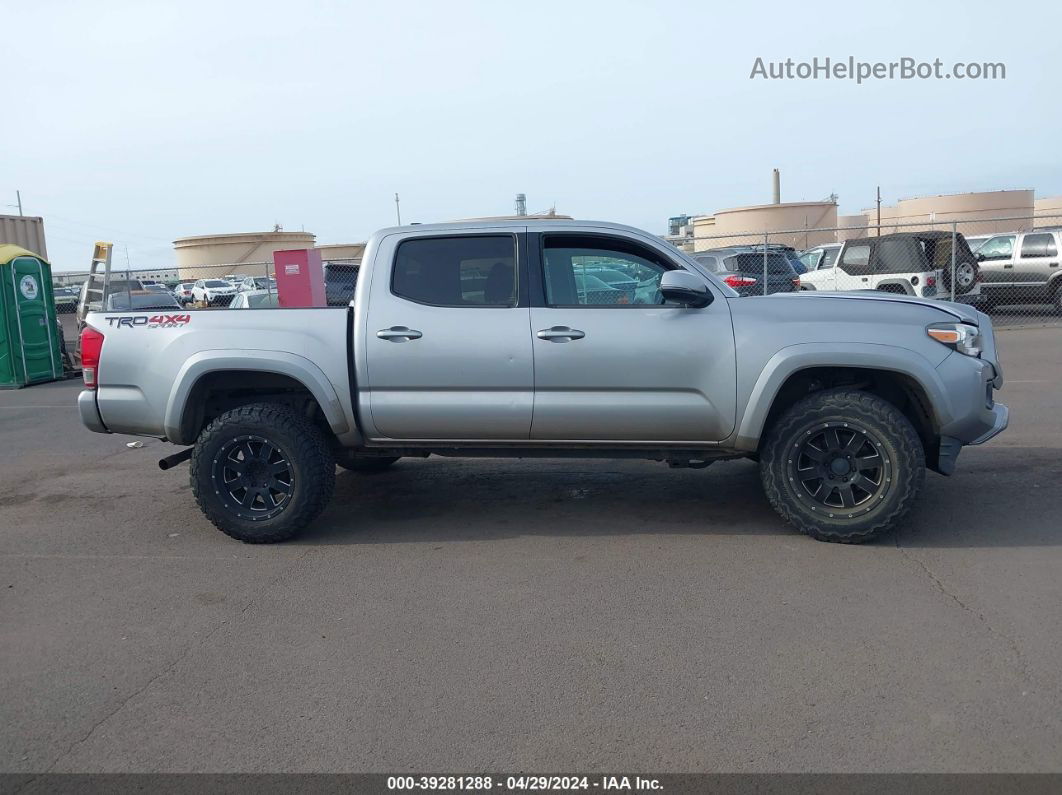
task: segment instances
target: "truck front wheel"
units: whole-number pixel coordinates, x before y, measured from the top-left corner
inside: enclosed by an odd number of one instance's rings
[[[760,465],[764,491],[775,510],[796,528],[818,540],[845,543],[865,542],[895,527],[910,510],[919,493],[925,477],[924,453],[920,438],[909,421],[894,405],[870,393],[845,388],[813,393],[788,409],[772,427],[761,450]]]
[[[220,415],[204,429],[196,442],[191,461],[191,486],[198,504],[205,515],[218,529],[235,539],[249,543],[272,543],[289,539],[319,515],[331,498],[335,481],[334,460],[321,431],[306,418],[284,406],[262,403],[238,407]]]

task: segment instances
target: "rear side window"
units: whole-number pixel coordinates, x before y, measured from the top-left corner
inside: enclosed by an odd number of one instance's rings
[[[760,253],[742,253],[725,258],[724,263],[726,270],[746,274],[754,275],[758,274],[762,275],[764,271],[764,255]],[[768,253],[766,257],[767,275],[780,275],[791,276],[796,275],[784,254]]]
[[[880,273],[920,273],[930,268],[928,262],[932,255],[930,251],[924,249],[923,244],[913,238],[889,239],[880,241],[877,248],[875,266],[875,270]],[[947,246],[950,252],[950,240]]]
[[[824,254],[822,260],[819,264],[819,269],[823,269],[832,267],[835,265],[839,250],[839,248],[829,248],[824,250]]]
[[[1028,234],[1024,236],[1021,248],[1021,257],[1026,258],[1052,257],[1057,255],[1057,248],[1053,236],[1049,233],[1041,233],[1039,234]]]
[[[516,305],[516,241],[512,235],[484,235],[441,238],[410,239],[400,243],[396,255],[392,280],[392,293],[409,300],[434,306],[511,307]]]

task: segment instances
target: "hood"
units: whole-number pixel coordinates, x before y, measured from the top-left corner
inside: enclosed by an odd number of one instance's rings
[[[858,301],[880,301],[918,305],[938,310],[951,315],[961,321],[975,326],[979,325],[979,312],[968,305],[934,299],[925,299],[870,290],[863,292],[834,292],[810,291],[774,294],[765,297],[770,300],[835,300]]]

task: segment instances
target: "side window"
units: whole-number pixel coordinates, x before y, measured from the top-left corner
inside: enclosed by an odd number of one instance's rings
[[[444,238],[416,238],[400,242],[396,254],[392,278],[392,290],[395,295],[423,304],[453,307],[512,307],[516,305],[517,284],[516,273],[516,239],[511,235],[469,235]]]
[[[647,248],[626,240],[594,236],[562,235],[545,235],[543,242],[543,259],[546,300],[549,306],[618,306],[657,305],[665,303],[659,287],[661,276],[672,267],[663,256]]]
[[[1010,259],[1013,254],[1015,240],[1015,236],[1011,235],[1004,235],[991,238],[984,243],[976,252],[986,260],[997,260]]]
[[[1023,239],[1021,247],[1021,257],[1028,258],[1050,257],[1057,256],[1057,248],[1052,234],[1048,233],[1041,233],[1037,234],[1026,234]]]
[[[837,256],[839,252],[840,248],[830,248],[824,250],[822,259],[819,264],[819,269],[825,269],[833,267],[836,263]]]

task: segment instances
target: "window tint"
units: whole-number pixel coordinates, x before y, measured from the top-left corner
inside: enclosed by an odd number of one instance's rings
[[[870,246],[866,245],[858,245],[854,246],[850,246],[846,249],[842,260],[842,264],[849,265],[867,265],[869,262]]]
[[[516,306],[516,269],[515,238],[509,235],[413,239],[402,242],[397,249],[391,288],[396,295],[421,303],[439,306]]]
[[[839,248],[828,248],[824,250],[823,257],[819,265],[819,269],[824,269],[833,267],[835,265],[838,254],[840,250]]]
[[[710,255],[694,255],[694,259],[710,271],[717,272],[719,269],[718,259],[714,256]]]
[[[762,275],[764,271],[764,255],[760,253],[742,253],[725,258],[724,263],[726,270],[745,274]],[[766,257],[767,275],[782,275],[791,276],[795,274],[786,257],[776,253],[768,253]]]
[[[932,255],[932,251],[925,248],[936,241],[924,242],[909,237],[899,239],[884,239],[879,242],[875,253],[876,259],[874,265],[876,271],[880,273],[918,273],[923,272],[929,268],[928,262]],[[950,252],[950,240],[947,240],[947,247]]]
[[[659,290],[660,277],[670,266],[661,255],[629,241],[592,236],[548,235],[543,240],[544,275],[547,303],[552,306],[626,306],[663,304],[664,300]]]
[[[987,260],[993,260],[1008,259],[1013,255],[1015,236],[1011,235],[1004,235],[991,238],[982,245],[978,250],[978,254],[983,256]]]
[[[1053,236],[1049,233],[1043,233],[1039,234],[1028,234],[1024,236],[1021,248],[1021,256],[1030,258],[1039,257],[1052,257],[1057,255],[1057,248]]]

